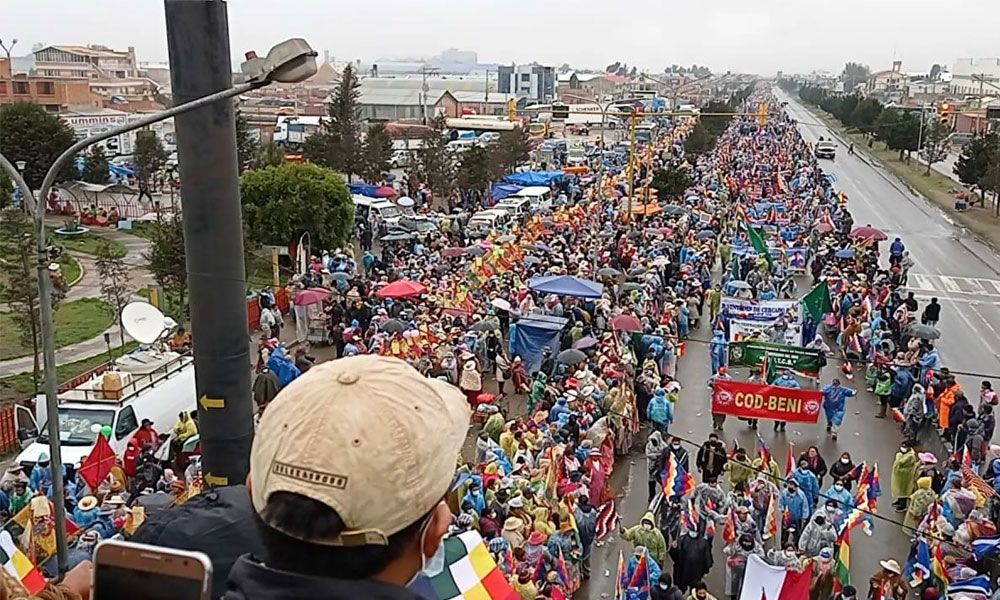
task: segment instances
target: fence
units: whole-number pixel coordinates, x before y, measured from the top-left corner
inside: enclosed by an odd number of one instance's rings
[[[0,410],[0,452],[5,452],[19,445],[19,441],[17,435],[17,430],[15,408],[11,406]]]
[[[248,326],[249,330],[254,331],[260,328],[260,307],[258,299],[259,295],[255,293],[248,297],[246,303],[248,318]],[[276,306],[282,314],[288,314],[290,308],[290,304],[287,292],[285,288],[280,288],[274,291]]]

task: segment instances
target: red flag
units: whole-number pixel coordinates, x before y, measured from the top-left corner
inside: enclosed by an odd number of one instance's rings
[[[794,448],[794,443],[789,443],[788,450],[786,460],[785,472],[785,476],[789,477],[795,469]]]
[[[106,438],[102,435],[98,435],[95,445],[91,452],[83,462],[77,471],[87,484],[92,491],[97,490],[98,486],[109,474],[112,468],[115,464],[115,452],[110,446]]]
[[[723,539],[726,544],[732,543],[736,538],[736,530],[734,516],[734,510],[730,510],[726,518],[723,531]]]

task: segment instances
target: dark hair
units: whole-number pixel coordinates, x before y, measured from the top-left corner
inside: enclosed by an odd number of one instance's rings
[[[390,563],[400,557],[409,545],[419,536],[420,530],[437,505],[415,522],[389,537],[387,545],[331,546],[304,541],[298,538],[329,539],[349,529],[338,513],[327,505],[307,497],[289,492],[274,492],[270,497],[262,513],[255,517],[266,552],[265,562],[273,568],[318,577],[354,580],[366,579],[381,571]],[[281,524],[282,532],[270,526],[261,519]]]
[[[707,586],[705,582],[703,581],[698,581],[692,586],[695,590],[699,591],[703,590],[707,590]]]

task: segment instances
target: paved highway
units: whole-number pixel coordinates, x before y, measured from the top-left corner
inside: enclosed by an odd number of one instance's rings
[[[908,284],[922,305],[935,295],[943,305],[940,326],[942,337],[938,345],[945,366],[957,371],[1000,376],[1000,256],[965,229],[953,223],[943,211],[909,189],[893,176],[861,155],[852,156],[847,153],[847,143],[842,140],[836,159],[824,167],[837,177],[836,187],[848,194],[848,204],[858,225],[871,224],[886,231],[890,237],[900,236],[916,262]],[[797,120],[805,138],[815,142],[821,135],[829,139],[834,133],[795,99],[778,89],[779,97],[789,102],[788,113]],[[960,375],[959,381],[976,396],[982,376]]]
[[[1000,375],[1000,360],[994,350],[1000,347],[1000,257],[961,228],[954,225],[943,212],[910,191],[890,175],[861,157],[847,155],[845,142],[835,161],[826,166],[837,178],[836,187],[846,193],[856,223],[878,226],[892,236],[901,236],[916,262],[909,286],[923,302],[936,295],[944,305],[942,317],[943,336],[939,345],[945,364],[955,370]],[[890,485],[892,460],[902,437],[893,421],[873,419],[876,400],[861,385],[836,443],[826,435],[823,424],[811,425],[789,425],[787,433],[774,433],[767,422],[762,422],[759,433],[782,466],[790,443],[797,455],[814,444],[830,464],[845,450],[856,460],[878,463],[882,477],[881,515],[900,522],[903,517],[891,509]],[[711,430],[708,391],[704,384],[709,375],[708,345],[691,342],[686,356],[680,361],[679,378],[684,388],[671,432],[701,443]],[[909,535],[897,525],[879,520],[870,539],[857,529],[852,537],[852,581],[863,590],[878,561],[892,556],[902,564],[907,557]],[[646,468],[641,441],[637,440],[633,454],[620,462],[612,480],[620,496],[619,505],[625,526],[635,525],[646,508]],[[577,596],[581,598],[612,598],[619,549],[628,557],[632,546],[619,540],[616,533],[614,540],[595,549],[593,579]],[[832,132],[794,99],[778,91],[806,138],[815,142],[820,135],[831,138]],[[721,436],[730,448],[734,438],[754,455],[755,437],[745,424],[730,417]],[[715,540],[715,565],[707,580],[713,594],[723,598],[725,566],[721,536]],[[964,386],[976,395],[980,376],[959,376]],[[835,366],[827,367],[821,377],[821,386],[840,374]],[[703,323],[701,330],[692,332],[692,338],[707,340],[711,334]],[[688,446],[693,462],[696,447]],[[745,378],[745,369],[735,376]],[[831,483],[827,477],[823,490]]]

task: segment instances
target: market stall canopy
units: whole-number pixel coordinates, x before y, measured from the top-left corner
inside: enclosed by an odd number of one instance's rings
[[[604,285],[594,281],[582,279],[574,276],[563,275],[561,276],[545,276],[533,278],[530,283],[529,288],[538,292],[563,296],[586,298],[602,298]]]
[[[511,336],[511,354],[521,357],[529,373],[537,371],[541,364],[543,348],[548,347],[553,352],[557,352],[559,348],[559,336],[568,319],[554,316],[535,314],[521,316],[513,326],[513,332]]]
[[[493,183],[491,187],[491,198],[496,201],[498,201],[515,194],[525,186],[515,184]]]
[[[402,279],[391,283],[380,289],[376,293],[379,298],[399,298],[417,296],[427,292],[427,287],[416,281]]]
[[[530,171],[508,175],[504,180],[506,183],[524,186],[547,186],[553,181],[560,179],[565,175],[562,170],[553,170],[551,171]]]
[[[348,186],[352,194],[375,198],[381,197],[375,191],[380,187],[374,185],[362,183],[350,183]]]

